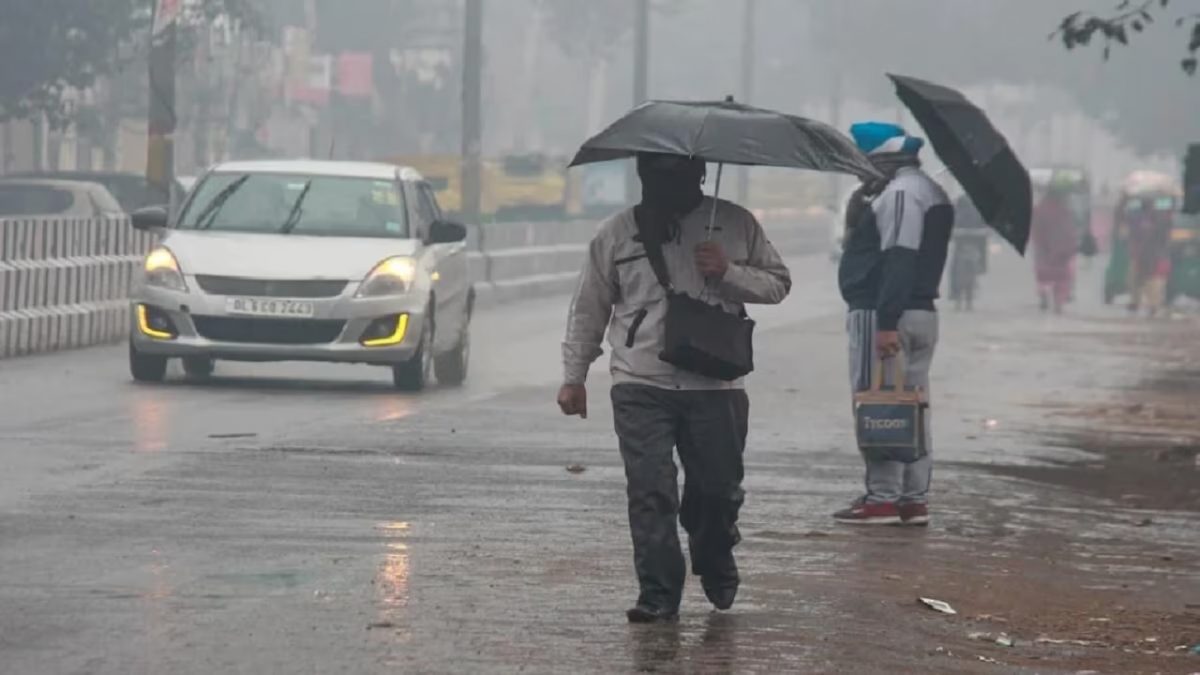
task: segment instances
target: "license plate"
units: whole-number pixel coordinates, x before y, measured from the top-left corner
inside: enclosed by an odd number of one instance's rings
[[[308,318],[314,316],[314,307],[313,302],[271,298],[230,297],[226,299],[226,311],[230,314],[279,317],[302,318]]]

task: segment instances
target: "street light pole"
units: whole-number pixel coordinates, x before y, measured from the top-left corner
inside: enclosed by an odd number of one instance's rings
[[[465,0],[463,63],[461,177],[461,215],[468,223],[479,223],[481,212],[482,174],[481,159],[482,131],[482,0]]]
[[[757,4],[756,0],[743,0],[743,25],[741,55],[741,103],[750,104],[754,95],[755,60],[755,28]],[[748,205],[749,191],[749,169],[745,167],[740,167],[737,175],[736,196],[738,202],[744,206]]]
[[[649,0],[632,0],[635,4],[634,45],[633,65],[634,69],[633,80],[633,102],[635,106],[640,104],[648,98],[649,24]]]
[[[634,4],[633,101],[634,107],[648,100],[649,37],[649,0],[631,0]],[[627,168],[626,181],[626,195],[627,201],[634,202],[639,190],[639,182],[636,172],[636,167],[632,165]]]
[[[175,94],[176,28],[173,22],[152,38],[149,60],[149,106],[146,178],[159,203],[169,205],[174,197],[171,193],[174,170],[174,134],[176,127]]]

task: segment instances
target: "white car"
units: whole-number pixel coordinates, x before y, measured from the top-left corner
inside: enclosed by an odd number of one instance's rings
[[[182,358],[185,371],[195,378],[212,374],[215,360],[264,361],[302,360],[381,365],[391,367],[397,388],[420,391],[435,377],[443,384],[458,385],[466,378],[469,355],[469,327],[474,298],[467,267],[465,226],[444,220],[431,187],[416,170],[387,164],[314,161],[229,162],[215,167],[199,180],[172,223],[164,209],[156,206],[133,213],[133,227],[162,231],[161,245],[146,256],[143,277],[133,295],[133,315],[129,357],[132,376],[138,381],[161,381],[169,358]]]
[[[104,186],[93,182],[36,178],[0,178],[0,217],[51,216],[70,218],[121,218],[124,213],[119,203]]]

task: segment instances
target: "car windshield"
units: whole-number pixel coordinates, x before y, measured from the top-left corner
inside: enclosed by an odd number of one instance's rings
[[[1176,205],[1174,197],[1168,196],[1159,196],[1157,197],[1134,197],[1127,200],[1125,207],[1126,212],[1131,213],[1136,213],[1144,210],[1165,211],[1173,211]]]
[[[397,181],[355,177],[342,177],[296,174],[264,174],[217,173],[209,176],[198,186],[179,219],[177,228],[185,229],[326,236],[405,238],[409,237],[403,197]]]

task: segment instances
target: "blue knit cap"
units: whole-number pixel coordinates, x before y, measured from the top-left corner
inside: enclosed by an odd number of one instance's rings
[[[850,132],[859,149],[866,154],[894,153],[899,152],[916,155],[924,145],[924,139],[907,135],[906,131],[900,126],[895,124],[882,122],[862,122],[854,124],[850,127]]]

